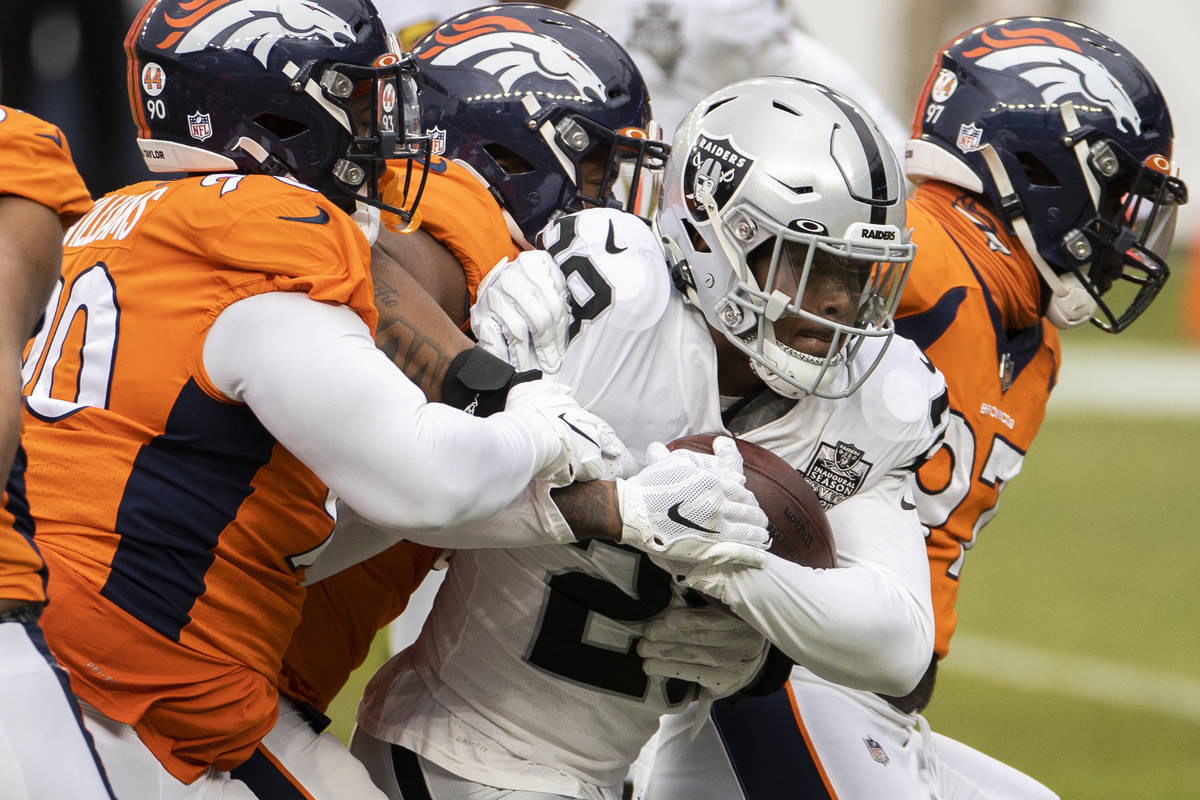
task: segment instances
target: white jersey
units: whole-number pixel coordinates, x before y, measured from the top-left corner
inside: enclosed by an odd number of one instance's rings
[[[594,540],[577,544],[457,552],[418,642],[388,662],[369,682],[357,723],[369,735],[401,745],[467,779],[494,786],[602,800],[619,799],[622,779],[664,712],[682,711],[697,694],[695,685],[645,676],[635,648],[644,623],[671,605],[685,602],[669,577],[638,550]],[[560,219],[546,244],[566,273],[578,326],[558,378],[573,386],[580,404],[608,420],[636,456],[652,441],[669,441],[685,433],[722,430],[715,350],[702,316],[674,289],[654,235],[636,218],[606,209],[594,209]],[[884,361],[862,390],[845,400],[803,399],[776,418],[740,435],[772,448],[809,477],[830,505],[884,486],[909,485],[912,465],[922,459],[941,433],[930,407],[945,390],[941,378],[905,340],[895,339]],[[795,640],[833,641],[835,632],[820,630],[831,620],[893,599],[851,593],[827,577],[841,572],[850,577],[891,556],[892,543],[876,554],[869,535],[851,535],[838,553],[848,570],[815,570],[772,559],[774,574],[809,579],[799,624],[787,634]],[[916,674],[927,664],[933,640],[927,569],[906,588],[924,608],[928,634]],[[917,563],[924,564],[923,539],[914,517],[905,540]]]

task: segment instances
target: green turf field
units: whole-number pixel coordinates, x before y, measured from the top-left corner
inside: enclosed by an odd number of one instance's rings
[[[1196,521],[1200,492],[1193,464],[1200,451],[1200,395],[1193,414],[1169,417],[1083,413],[1051,404],[1051,411],[1020,475],[1002,496],[1002,513],[982,532],[964,567],[959,631],[927,715],[936,729],[1025,770],[1068,799],[1195,800],[1200,797],[1200,530]],[[1190,351],[1176,341],[1178,279],[1148,315],[1119,339],[1086,330],[1064,334],[1068,368],[1073,350],[1089,353],[1150,345],[1200,361],[1200,349]],[[334,731],[344,738],[353,723],[353,700],[368,670],[384,658],[379,642],[371,659],[333,708]],[[1094,391],[1105,392],[1103,379]]]
[[[1176,422],[1097,417],[1065,418],[1061,413],[1048,420],[1019,477],[1002,497],[1002,513],[981,533],[978,545],[967,557],[960,600],[961,632],[1004,642],[1065,663],[1061,672],[1028,680],[1021,651],[983,666],[973,662],[957,668],[954,642],[927,715],[935,729],[1022,768],[1067,798],[1200,798],[1200,589],[1197,579],[1200,545],[1195,513],[1187,499],[1197,496],[1191,460],[1200,442],[1200,418]],[[1174,693],[1168,690],[1178,678],[1185,679]]]

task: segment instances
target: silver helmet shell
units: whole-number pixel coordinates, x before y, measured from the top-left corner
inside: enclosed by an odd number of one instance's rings
[[[904,182],[896,158],[879,128],[856,103],[819,84],[794,78],[768,77],[736,82],[700,101],[679,125],[663,181],[663,198],[655,220],[678,285],[711,325],[751,359],[751,367],[773,390],[788,396],[844,397],[858,389],[887,349],[871,348],[872,358],[855,359],[865,338],[893,336],[893,316],[915,249],[905,228]],[[801,302],[816,260],[831,257],[863,265],[856,319],[849,325],[802,308]],[[790,314],[825,328],[831,343],[825,356],[813,356],[790,347],[776,338],[776,323]],[[769,268],[761,284],[751,268],[749,255],[762,247],[770,248]],[[782,265],[796,273],[798,286],[791,294],[773,288]]]

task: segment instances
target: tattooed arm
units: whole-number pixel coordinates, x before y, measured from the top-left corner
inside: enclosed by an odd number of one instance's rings
[[[396,234],[384,230],[372,251],[372,273],[379,320],[374,342],[422,391],[430,401],[441,402],[443,381],[453,359],[475,345],[457,326],[456,320],[466,320],[466,282],[461,266],[452,254],[426,233]]]

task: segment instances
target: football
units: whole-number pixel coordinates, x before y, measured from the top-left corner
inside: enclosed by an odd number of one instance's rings
[[[772,538],[770,552],[789,561],[816,568],[833,568],[837,564],[834,537],[826,514],[815,492],[798,471],[768,449],[739,438],[734,438],[743,459],[747,487],[755,496],[768,519],[768,530]],[[691,434],[667,444],[669,450],[684,449],[711,454],[714,434]]]

